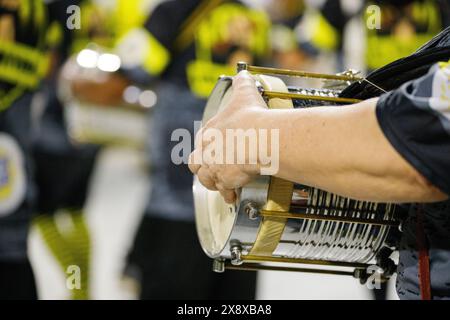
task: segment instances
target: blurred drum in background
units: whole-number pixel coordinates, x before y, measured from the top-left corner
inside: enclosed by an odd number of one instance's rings
[[[58,90],[60,97],[65,103],[65,115],[70,137],[78,143],[117,144],[143,148],[148,130],[147,115],[158,100],[154,91],[133,84],[118,71],[121,65],[121,59],[117,55],[104,51],[99,47],[90,45],[68,60],[61,73]]]

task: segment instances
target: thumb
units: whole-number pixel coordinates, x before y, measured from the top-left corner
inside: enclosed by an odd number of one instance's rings
[[[237,75],[233,77],[233,88],[242,88],[248,86],[257,88],[256,87],[255,78],[246,70],[241,70]]]
[[[259,91],[257,87],[255,79],[248,71],[244,70],[238,73],[233,79],[232,90],[233,88],[232,101],[239,105],[238,108],[247,107],[252,107],[259,106],[257,107],[267,108],[266,104]]]

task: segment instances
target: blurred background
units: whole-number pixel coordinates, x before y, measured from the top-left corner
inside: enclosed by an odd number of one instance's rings
[[[265,66],[330,73],[354,69],[363,75],[401,57],[410,54],[448,25],[450,13],[448,0],[259,0],[238,1],[202,0],[90,0],[74,1],[46,1],[48,21],[45,33],[45,49],[50,61],[47,74],[33,94],[31,115],[33,127],[32,164],[36,197],[32,211],[34,216],[28,236],[28,254],[36,280],[38,298],[43,299],[139,299],[176,298],[339,299],[396,299],[394,278],[380,290],[369,290],[353,278],[276,272],[247,272],[229,271],[224,274],[212,274],[210,260],[204,256],[196,238],[191,187],[192,177],[184,164],[173,164],[170,155],[176,142],[171,135],[174,129],[183,128],[193,133],[193,120],[200,120],[205,102],[218,77],[223,74],[234,75],[237,61]],[[78,266],[81,273],[81,287],[71,287],[72,266]],[[302,86],[302,81],[290,84]]]

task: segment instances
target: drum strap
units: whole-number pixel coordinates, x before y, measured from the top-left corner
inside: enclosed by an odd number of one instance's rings
[[[278,245],[285,227],[287,220],[286,218],[270,217],[264,217],[259,227],[257,238],[250,252],[250,255],[254,255],[271,256]],[[287,212],[289,211],[292,199],[293,187],[293,183],[276,177],[271,177],[268,193],[268,200],[265,209],[270,211]]]
[[[417,220],[416,224],[417,228],[417,248],[419,255],[419,261],[418,272],[420,292],[422,300],[431,300],[431,293],[430,272],[429,255],[427,241],[425,231],[423,215],[423,207],[420,205],[418,205],[417,210]]]
[[[250,251],[249,255],[271,256],[277,247],[283,233],[287,220],[286,218],[270,217],[264,217],[261,222],[255,243]],[[293,189],[293,183],[276,177],[271,177],[268,191],[267,202],[264,209],[266,210],[282,212],[289,212],[292,199]],[[268,90],[284,91],[287,92],[287,87],[280,79],[261,75],[257,77],[261,84]],[[278,109],[293,108],[292,100],[273,98],[268,101],[268,107],[272,109]]]

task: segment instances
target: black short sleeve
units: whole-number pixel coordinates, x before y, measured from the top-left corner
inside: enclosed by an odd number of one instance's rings
[[[398,89],[381,96],[377,104],[376,113],[381,128],[387,138],[393,146],[412,166],[432,183],[450,196],[450,63],[440,63],[433,66],[425,76],[406,83]]]

